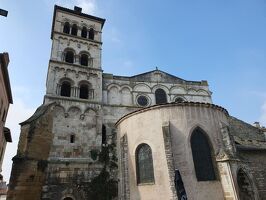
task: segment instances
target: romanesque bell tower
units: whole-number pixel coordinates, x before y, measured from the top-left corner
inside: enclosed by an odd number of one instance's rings
[[[46,86],[45,104],[55,103],[52,129],[53,139],[49,155],[46,180],[42,196],[43,199],[87,199],[90,192],[89,182],[101,173],[103,166],[98,161],[99,155],[102,149],[102,116],[101,112],[102,100],[102,70],[101,68],[102,30],[105,20],[97,17],[82,13],[82,8],[76,7],[72,10],[57,6],[55,6],[53,20],[51,36],[52,42],[52,46]]]

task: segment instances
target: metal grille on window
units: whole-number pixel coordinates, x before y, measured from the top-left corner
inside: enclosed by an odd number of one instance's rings
[[[137,181],[139,184],[144,183],[154,183],[154,174],[153,165],[152,152],[150,147],[146,144],[143,144],[139,145],[136,151],[136,159],[137,177]]]
[[[162,89],[160,88],[156,90],[155,93],[156,104],[160,104],[167,103],[167,99],[165,91]]]
[[[201,129],[197,128],[197,129],[193,131],[191,138],[191,145],[193,158],[196,175],[198,181],[207,181],[216,180],[216,177],[213,164],[211,153],[211,148],[207,138]]]
[[[141,95],[141,97],[140,95],[137,99],[137,103],[141,106],[147,106],[148,105],[148,101],[147,97]]]

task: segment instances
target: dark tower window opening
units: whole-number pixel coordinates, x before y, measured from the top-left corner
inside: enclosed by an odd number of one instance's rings
[[[76,24],[73,24],[71,31],[71,35],[77,36],[78,28]]]
[[[107,144],[107,140],[106,129],[105,125],[102,125],[102,145],[103,145]]]
[[[61,86],[61,90],[60,94],[61,96],[70,97],[71,93],[71,85],[68,81],[64,81]]]
[[[136,162],[137,182],[138,184],[145,183],[154,183],[154,173],[153,164],[152,151],[149,145],[145,144],[141,144],[137,147],[136,152]]]
[[[87,84],[84,84],[80,85],[80,93],[79,97],[82,99],[88,99],[89,95],[89,91],[88,86]]]
[[[63,30],[64,33],[69,34],[70,32],[70,26],[69,22],[65,22]]]
[[[156,104],[160,104],[167,103],[167,99],[165,91],[162,89],[160,88],[156,90],[155,93]]]
[[[211,151],[211,147],[209,143],[208,139],[201,129],[198,128],[193,131],[191,138],[191,144],[193,160],[197,179],[199,181],[209,181],[216,180],[216,177],[214,169]]]
[[[70,143],[75,143],[75,135],[70,135]]]
[[[94,34],[95,36],[94,31],[92,28],[91,28],[89,31],[89,39],[94,40]]]
[[[87,28],[85,27],[82,28],[81,37],[86,38],[87,38]]]
[[[67,51],[65,55],[65,62],[70,63],[74,63],[74,52],[72,51]]]
[[[80,64],[84,66],[88,66],[88,55],[86,54],[81,54],[80,60]]]

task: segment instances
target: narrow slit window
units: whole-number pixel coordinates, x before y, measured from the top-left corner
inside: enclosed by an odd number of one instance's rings
[[[75,135],[70,135],[70,143],[75,143]]]
[[[105,125],[102,125],[102,143],[104,146],[107,142],[106,129]]]

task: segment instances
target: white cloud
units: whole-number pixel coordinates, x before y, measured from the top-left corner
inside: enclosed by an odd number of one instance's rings
[[[89,14],[95,14],[96,12],[97,7],[96,2],[95,0],[77,0],[75,1],[77,5],[78,6],[82,8],[82,12]]]
[[[97,9],[97,5],[96,0],[57,0],[53,1],[49,0],[44,0],[44,2],[49,8],[55,4],[57,4],[57,5],[71,9],[73,9],[75,5],[82,8],[82,12],[85,13],[94,15],[96,13]]]
[[[12,139],[13,143],[8,143],[6,148],[3,165],[2,168],[2,172],[5,181],[9,182],[10,173],[11,173],[12,162],[12,158],[16,155],[18,142],[20,133],[20,127],[19,123],[26,120],[27,119],[34,113],[35,109],[36,108],[30,108],[26,106],[24,102],[20,99],[15,99],[13,105],[10,105],[10,107],[8,112],[7,121],[5,126],[9,128],[11,131]]]

